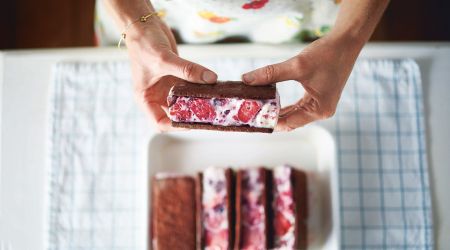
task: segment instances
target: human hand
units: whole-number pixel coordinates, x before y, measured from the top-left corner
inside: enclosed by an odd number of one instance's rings
[[[144,24],[139,23],[130,28],[126,38],[128,52],[130,57],[133,80],[135,84],[135,90],[139,103],[143,104],[150,117],[150,119],[160,131],[167,131],[173,129],[170,124],[170,120],[167,115],[168,108],[166,99],[170,89],[178,79],[183,79],[192,82],[203,84],[208,84],[215,83],[217,79],[217,75],[207,68],[181,58],[178,56],[176,42],[172,33],[166,24],[158,18],[155,17]]]
[[[297,128],[316,120],[328,118],[334,115],[342,91],[349,76],[362,45],[351,44],[347,41],[331,36],[326,36],[310,44],[298,55],[281,63],[266,66],[247,73],[242,76],[242,80],[247,84],[252,85],[263,85],[281,81],[294,80],[300,83],[305,90],[305,94],[296,104],[285,107],[281,109],[276,131],[289,131]]]

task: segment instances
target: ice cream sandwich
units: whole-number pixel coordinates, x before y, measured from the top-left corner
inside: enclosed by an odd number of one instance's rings
[[[251,169],[243,169],[238,171],[236,177],[236,216],[235,237],[234,250],[249,249],[268,249],[269,245],[268,239],[269,231],[269,204],[267,195],[268,193],[269,178],[268,171],[263,168],[255,168]]]
[[[158,174],[152,179],[150,224],[151,240],[151,249],[157,250],[174,249],[196,250],[196,213],[195,190],[195,181],[193,177],[185,176],[178,176],[162,174]]]
[[[238,81],[228,81],[215,84],[197,84],[186,82],[181,82],[173,86],[168,96],[169,116],[172,122],[172,126],[193,129],[201,129],[227,131],[254,132],[260,132],[271,133],[276,125],[278,118],[280,107],[279,95],[278,95],[275,84],[262,86],[250,86]]]
[[[307,183],[307,177],[305,172],[291,167],[287,165],[282,165],[274,168],[272,174],[272,204],[271,220],[273,231],[273,239],[270,248],[279,249],[306,249],[308,244],[307,240],[308,236],[308,227],[307,223],[309,211],[308,210]]]
[[[215,249],[232,249],[234,240],[234,175],[231,169],[210,167],[198,174],[197,183],[197,245],[198,249],[214,250]]]

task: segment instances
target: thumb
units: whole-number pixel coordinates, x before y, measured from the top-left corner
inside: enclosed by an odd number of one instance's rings
[[[282,81],[293,80],[297,79],[299,69],[296,56],[286,61],[280,63],[269,65],[263,67],[247,73],[243,74],[242,78],[243,82],[249,85],[263,85],[270,84]]]
[[[179,78],[190,82],[199,83],[216,83],[217,79],[217,75],[210,70],[202,66],[179,57],[175,54],[171,54],[166,61],[166,65],[163,66],[169,74]]]

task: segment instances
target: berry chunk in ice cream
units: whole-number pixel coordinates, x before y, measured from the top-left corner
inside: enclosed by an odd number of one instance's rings
[[[196,117],[201,121],[211,122],[215,118],[216,114],[215,110],[213,106],[210,102],[209,100],[202,98],[193,98],[187,101],[188,105],[189,108]]]
[[[262,103],[254,100],[245,100],[241,104],[237,115],[238,119],[244,123],[246,123],[253,119],[261,109],[262,105]]]
[[[183,121],[187,121],[191,119],[192,113],[190,108],[185,100],[179,100],[173,104],[169,110],[170,115],[174,120]]]

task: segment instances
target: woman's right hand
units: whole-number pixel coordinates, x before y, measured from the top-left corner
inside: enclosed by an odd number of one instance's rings
[[[153,124],[161,131],[165,131],[172,130],[169,119],[167,115],[168,108],[166,99],[170,89],[175,83],[179,79],[201,84],[214,84],[217,80],[217,75],[212,71],[202,66],[179,57],[177,51],[177,47],[175,39],[171,31],[164,22],[155,16],[143,23],[138,22],[131,26],[126,35],[126,43],[131,62],[132,75],[135,87],[135,91],[139,102],[143,104]]]

